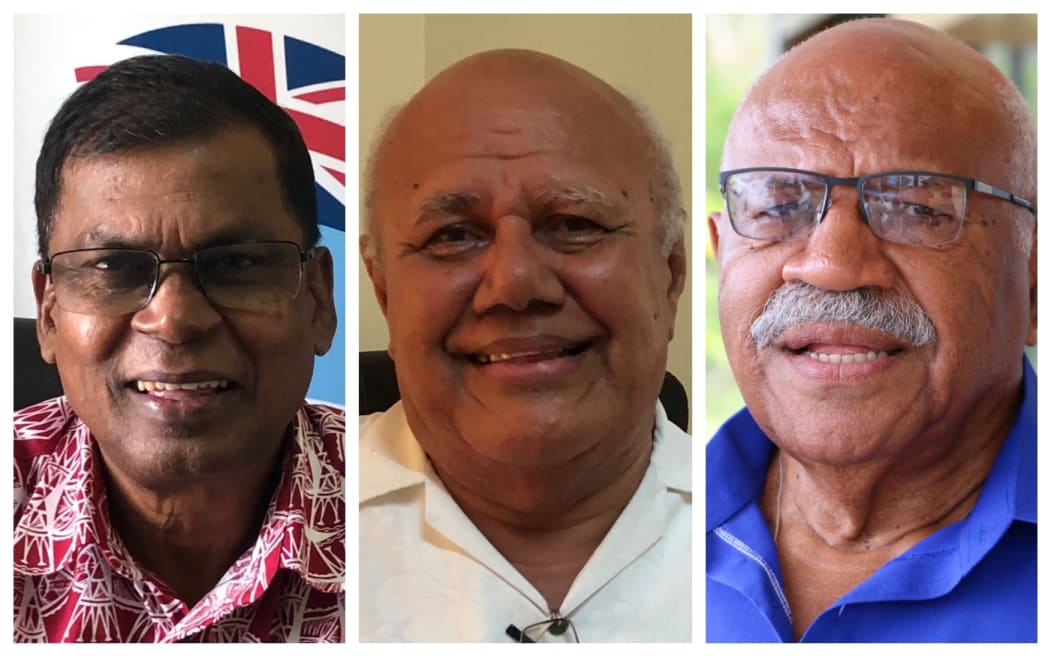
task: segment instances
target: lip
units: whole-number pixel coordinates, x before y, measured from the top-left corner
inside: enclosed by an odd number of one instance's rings
[[[166,371],[149,371],[133,374],[124,386],[132,401],[148,413],[167,423],[176,423],[203,416],[209,413],[218,414],[240,390],[236,381],[230,376],[209,369],[178,373]],[[173,386],[188,386],[185,388],[173,388]]]
[[[858,383],[872,380],[893,368],[914,350],[910,345],[880,331],[849,324],[811,324],[786,330],[772,347],[785,356],[792,367],[802,378],[819,383]]]
[[[593,344],[592,340],[571,338],[552,335],[537,335],[533,336],[501,338],[486,342],[479,346],[460,349],[455,353],[467,362],[468,369],[490,381],[509,386],[534,387],[540,385],[550,385],[571,377],[585,359]]]

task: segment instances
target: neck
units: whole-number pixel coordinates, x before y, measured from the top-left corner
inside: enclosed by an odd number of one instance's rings
[[[568,470],[513,472],[504,474],[506,494],[496,496],[476,494],[470,490],[479,489],[470,482],[453,479],[435,462],[435,468],[449,492],[464,512],[490,542],[544,597],[550,609],[558,609],[572,583],[634,494],[648,467],[652,447],[651,428],[642,439],[634,440],[630,449],[620,454],[585,454],[582,461],[574,460]],[[551,492],[572,489],[572,496]]]
[[[158,577],[190,608],[210,592],[229,568],[257,539],[270,499],[279,480],[279,463],[283,450],[279,450],[266,468],[234,473],[202,481],[194,481],[176,489],[155,490],[138,484],[103,463],[112,525],[135,560]]]
[[[936,530],[965,517],[973,507],[1008,433],[1015,411],[981,432],[952,431],[952,440],[931,438],[926,444],[943,443],[944,448],[908,453],[901,457],[844,466],[803,460],[780,450],[769,468],[763,506],[772,530],[781,533],[778,543],[783,546],[785,531],[794,526],[794,536],[803,528],[827,547],[845,552],[867,553],[888,549],[899,554]]]

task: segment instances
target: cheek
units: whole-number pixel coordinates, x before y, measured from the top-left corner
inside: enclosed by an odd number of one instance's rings
[[[94,316],[68,313],[63,313],[60,317],[56,317],[56,326],[57,334],[55,340],[57,362],[59,367],[69,369],[79,363],[87,364],[102,365],[119,350],[121,340],[126,331],[126,321],[122,319],[104,320]],[[73,372],[67,371],[67,376]]]
[[[312,340],[308,336],[312,334],[311,311],[304,305],[286,305],[280,309],[270,313],[240,316],[228,314],[225,323],[232,335],[233,341],[241,345],[255,356],[256,361],[265,365],[267,359],[298,360],[313,360]]]
[[[415,266],[388,269],[386,273],[388,301],[387,320],[391,344],[397,350],[427,348],[442,341],[460,319],[469,313],[472,294],[478,285],[478,275],[468,266]]]
[[[771,294],[785,283],[782,276],[783,262],[767,253],[755,253],[750,256],[736,255],[724,256],[720,264],[718,276],[718,312],[720,325],[727,348],[747,339],[751,324],[761,313]]]
[[[674,318],[668,296],[670,273],[665,263],[651,261],[621,253],[616,256],[576,260],[565,263],[560,277],[569,295],[582,310],[611,334],[619,334],[621,341],[633,343],[632,348],[642,352],[665,348]]]
[[[1026,335],[1028,301],[1027,272],[1009,270],[998,263],[991,263],[974,257],[965,259],[968,264],[960,265],[958,259],[920,275],[905,276],[910,281],[915,281],[910,286],[919,303],[931,317],[938,332],[939,350],[957,354],[961,358],[976,360],[986,353],[994,357],[1019,351]],[[963,277],[963,272],[973,272]]]

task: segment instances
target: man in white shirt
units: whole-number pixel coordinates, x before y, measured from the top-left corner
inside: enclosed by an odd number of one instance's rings
[[[402,401],[386,413],[361,419],[361,639],[368,641],[670,641],[690,639],[690,446],[688,437],[668,421],[658,402],[678,300],[685,282],[684,210],[670,156],[646,111],[598,78],[564,61],[532,51],[504,50],[469,56],[438,75],[398,111],[386,128],[371,161],[366,192],[368,226],[360,247],[387,323]]]

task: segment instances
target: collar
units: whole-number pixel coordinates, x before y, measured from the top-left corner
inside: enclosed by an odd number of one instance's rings
[[[345,501],[343,497],[345,419],[340,409],[318,405],[304,405],[298,410],[289,429],[289,446],[285,455],[282,475],[255,545],[233,565],[217,586],[228,588],[238,582],[252,588],[248,596],[256,598],[280,569],[291,569],[313,587],[325,592],[341,592],[345,576]],[[111,528],[105,487],[89,429],[75,414],[63,396],[26,409],[44,415],[65,417],[50,435],[33,436],[50,440],[51,449],[34,457],[37,475],[14,530],[15,572],[26,575],[48,575],[76,566],[77,555],[87,549],[98,548],[115,572],[136,581],[144,578],[142,573]],[[262,578],[240,578],[249,570]]]
[[[423,484],[426,480],[427,456],[409,427],[402,402],[398,402],[387,411],[360,418],[360,461],[370,463],[360,473],[359,491],[361,505],[392,492]],[[657,401],[654,434],[654,445],[650,466],[657,474],[659,482],[666,488],[681,492],[691,493],[691,438],[669,420],[661,404]]]

